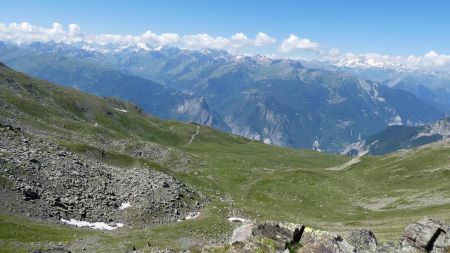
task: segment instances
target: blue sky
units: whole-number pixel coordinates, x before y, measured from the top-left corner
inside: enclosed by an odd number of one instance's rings
[[[106,1],[84,0],[72,1],[24,0],[0,0],[0,23],[25,22],[38,26],[49,27],[56,21],[65,26],[74,23],[80,26],[85,33],[140,34],[148,30],[158,34],[163,33],[191,34],[206,33],[215,36],[229,37],[237,33],[241,32],[252,38],[259,32],[263,32],[280,42],[287,38],[291,33],[301,38],[308,38],[328,48],[337,48],[345,52],[362,53],[374,52],[392,55],[422,55],[432,50],[442,54],[450,54],[450,1],[414,1],[410,0],[344,1],[222,1],[217,0],[205,1],[180,1],[170,0],[158,1],[110,0]],[[259,50],[264,53],[270,53],[274,46]]]

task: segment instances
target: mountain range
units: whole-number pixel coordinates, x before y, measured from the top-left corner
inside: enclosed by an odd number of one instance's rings
[[[168,119],[193,121],[246,137],[272,144],[291,147],[312,148],[329,152],[341,152],[350,144],[381,131],[391,125],[419,126],[442,118],[449,109],[446,97],[450,93],[440,85],[448,80],[444,77],[429,76],[434,82],[410,82],[408,78],[411,74],[399,75],[400,71],[373,69],[362,69],[315,64],[292,59],[273,59],[269,57],[233,55],[223,51],[207,49],[199,50],[187,50],[171,47],[150,48],[142,45],[94,45],[81,42],[69,44],[51,42],[47,43],[16,44],[0,43],[0,59],[14,68],[34,76],[72,87],[101,96],[115,96],[135,103],[148,113]],[[377,79],[370,75],[369,71],[376,72]],[[429,93],[422,92],[425,86]],[[391,76],[386,73],[397,73]]]

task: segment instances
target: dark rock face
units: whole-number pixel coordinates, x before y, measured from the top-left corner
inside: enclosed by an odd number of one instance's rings
[[[200,208],[201,197],[183,183],[170,176],[148,168],[130,168],[124,169],[111,166],[97,160],[76,154],[49,141],[39,139],[29,135],[17,128],[0,125],[0,192],[0,213],[8,213],[19,214],[36,218],[58,221],[62,219],[73,219],[94,222],[137,224],[157,224],[175,221]]]
[[[448,252],[450,249],[450,225],[440,221],[430,218],[425,218],[420,220],[414,224],[407,226],[403,234],[401,241],[401,245],[406,246],[410,246],[427,252],[444,253]]]
[[[273,222],[267,222],[265,223],[261,223],[254,226],[252,230],[252,235],[254,236],[268,238],[273,240],[277,249],[284,249],[286,245],[286,243],[292,240],[293,238],[293,232],[286,228],[282,227],[278,224]]]
[[[39,199],[40,197],[38,192],[34,190],[29,186],[26,186],[24,190],[23,191],[24,197],[25,195],[25,200],[30,200]]]
[[[377,240],[373,232],[370,231],[365,229],[360,230],[352,231],[351,231],[347,239],[348,243],[355,247],[355,250],[360,251],[375,251],[378,245]]]

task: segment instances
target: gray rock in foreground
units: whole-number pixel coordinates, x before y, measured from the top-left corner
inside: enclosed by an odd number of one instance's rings
[[[391,242],[379,245],[373,232],[366,229],[351,231],[345,238],[335,233],[307,228],[302,231],[300,240],[298,240],[298,230],[302,225],[269,222],[259,223],[246,223],[237,228],[234,232],[230,242],[232,247],[229,252],[254,252],[258,251],[267,252],[282,252],[287,253],[291,252],[304,253],[316,252],[333,253],[349,253],[360,252],[389,253],[408,253],[419,252],[442,253],[450,252],[450,224],[430,218],[425,218],[413,224],[407,226],[400,240],[400,244]]]
[[[424,218],[413,224],[407,226],[402,237],[401,242],[401,246],[411,246],[420,250],[428,252],[439,253],[447,253],[450,249],[450,224],[431,218]]]

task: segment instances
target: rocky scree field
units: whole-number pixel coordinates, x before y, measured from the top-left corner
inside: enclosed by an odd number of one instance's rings
[[[2,199],[3,211],[13,214],[19,213],[33,218],[59,220],[64,219],[68,220],[73,219],[94,222],[99,221],[111,223],[114,228],[116,223],[123,223],[140,225],[172,222],[184,217],[200,208],[199,196],[182,183],[172,177],[160,172],[142,167],[122,169],[75,154],[65,148],[43,140],[31,137],[14,127],[8,126],[0,128],[1,134],[0,150],[2,154],[0,160],[2,177],[13,187],[2,186],[3,195]]]

